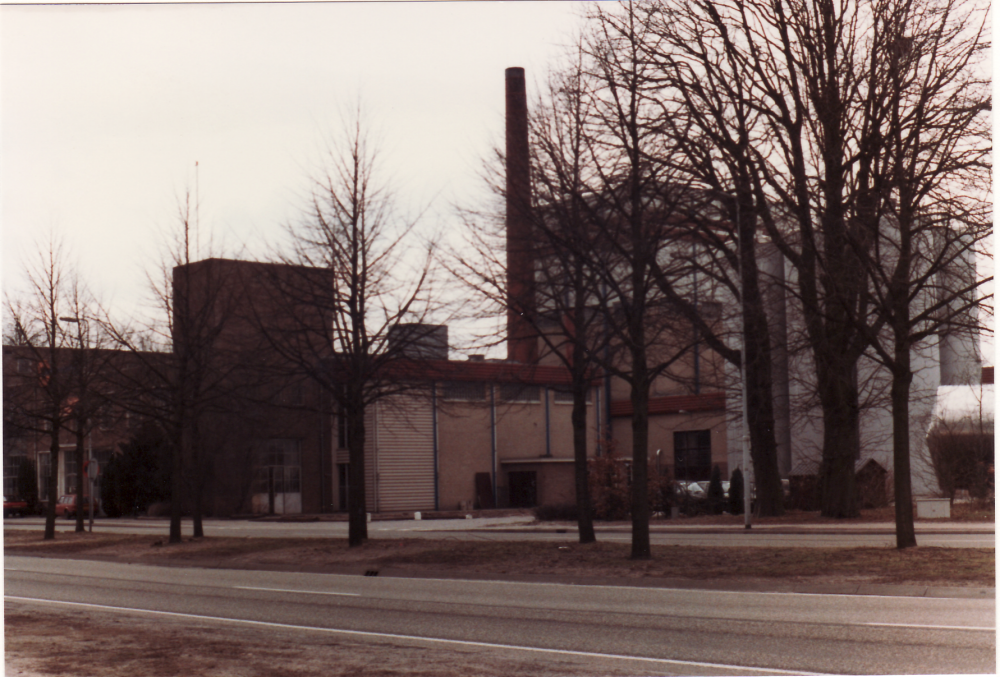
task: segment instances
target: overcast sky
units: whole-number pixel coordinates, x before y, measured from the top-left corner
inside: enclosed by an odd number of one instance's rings
[[[503,135],[504,68],[525,66],[529,85],[556,61],[579,22],[582,4],[569,2],[361,2],[309,4],[227,4],[0,7],[0,180],[2,205],[4,286],[18,285],[24,258],[32,256],[37,240],[51,230],[64,235],[90,286],[121,307],[133,304],[144,281],[143,267],[157,260],[160,235],[176,223],[178,198],[194,186],[197,160],[202,240],[210,234],[256,253],[281,235],[281,226],[294,219],[324,137],[336,128],[339,111],[361,98],[380,132],[400,192],[416,202],[434,202],[433,218],[447,225],[450,203],[467,201],[482,185],[477,176],[481,160]]]

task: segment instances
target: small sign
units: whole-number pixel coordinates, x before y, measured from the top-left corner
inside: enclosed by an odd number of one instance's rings
[[[88,478],[95,479],[99,476],[99,465],[97,460],[89,460],[84,463],[84,473]]]

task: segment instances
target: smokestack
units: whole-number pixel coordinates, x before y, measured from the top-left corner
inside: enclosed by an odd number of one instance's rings
[[[530,214],[530,172],[526,91],[524,68],[512,67],[505,70],[506,90],[506,231],[508,302],[507,320],[508,360],[525,363],[537,362],[537,341],[533,327],[525,317],[535,314],[534,261]]]

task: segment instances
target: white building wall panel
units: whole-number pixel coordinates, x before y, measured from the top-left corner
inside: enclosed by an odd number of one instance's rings
[[[435,481],[433,423],[433,414],[430,399],[422,397],[401,395],[384,400],[378,404],[377,441],[377,509],[381,512],[431,510],[435,509]]]

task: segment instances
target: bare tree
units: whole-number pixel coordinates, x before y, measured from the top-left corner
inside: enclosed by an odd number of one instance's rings
[[[828,516],[857,515],[853,464],[859,453],[859,360],[870,345],[898,379],[893,397],[899,410],[897,444],[906,436],[902,404],[908,397],[908,354],[916,342],[929,336],[928,318],[959,317],[961,303],[932,304],[912,314],[908,305],[941,279],[945,267],[980,240],[983,201],[977,189],[960,205],[960,187],[975,182],[987,164],[982,113],[989,105],[974,65],[984,50],[983,19],[962,3],[927,0],[835,3],[830,0],[707,2],[647,4],[644,15],[650,27],[644,53],[663,70],[664,120],[674,138],[688,141],[682,167],[717,196],[746,245],[761,226],[796,271],[795,300],[800,305],[816,372],[816,390],[823,413],[824,442],[820,476],[821,511]],[[752,290],[750,245],[741,248],[741,291]],[[897,447],[896,482],[909,482],[908,453]],[[909,231],[915,225],[938,234],[922,247]],[[911,254],[924,250],[941,265],[916,266]],[[897,486],[897,507],[910,504],[907,487]],[[901,548],[907,543],[904,514],[899,526]],[[969,295],[969,286],[954,291]]]
[[[289,227],[291,251],[278,257],[279,265],[266,267],[248,295],[254,299],[254,323],[266,338],[277,368],[306,378],[317,384],[343,413],[346,422],[349,457],[349,545],[361,546],[367,538],[365,468],[366,413],[372,404],[395,393],[416,388],[393,369],[413,357],[412,347],[427,341],[435,329],[425,322],[430,315],[434,293],[431,244],[415,245],[417,221],[401,216],[395,197],[382,173],[382,158],[357,110],[329,151],[325,170],[314,177],[313,190],[302,222]]]
[[[764,0],[757,2],[698,2],[646,7],[652,37],[643,48],[659,64],[669,103],[663,114],[691,126],[671,131],[674,138],[689,138],[682,167],[693,172],[700,185],[718,191],[728,219],[738,225],[740,284],[747,327],[759,338],[754,285],[753,238],[761,227],[796,270],[796,301],[801,307],[816,369],[816,387],[823,412],[824,434],[821,491],[823,513],[832,517],[857,515],[852,469],[858,452],[858,393],[855,367],[866,345],[853,319],[863,314],[868,295],[860,263],[849,243],[851,190],[857,169],[850,159],[855,150],[847,123],[856,109],[857,74],[851,61],[861,39],[859,10],[854,4],[815,0],[802,3]],[[746,341],[748,377],[757,368],[761,374],[747,381],[765,387],[768,346]],[[751,361],[749,352],[752,348],[761,354]]]
[[[660,134],[653,70],[643,51],[652,37],[630,3],[620,12],[599,7],[594,10],[595,28],[587,43],[586,73],[594,93],[586,140],[590,172],[586,194],[580,201],[598,232],[596,247],[590,253],[592,266],[606,292],[598,298],[619,351],[604,366],[629,384],[632,409],[632,559],[649,559],[648,442],[650,389],[654,380],[680,361],[692,346],[692,337],[676,333],[677,315],[660,289],[663,280],[672,280],[682,273],[664,255],[674,243],[675,223],[692,197],[690,183],[673,170],[677,148]]]
[[[526,99],[508,109],[507,152],[496,151],[497,166],[506,169],[504,177],[487,165],[487,182],[494,194],[504,199],[506,219],[479,212],[465,212],[469,242],[452,253],[450,271],[477,294],[531,328],[530,340],[544,344],[539,360],[554,359],[570,373],[575,487],[579,542],[595,543],[587,455],[587,398],[596,377],[601,373],[599,356],[608,339],[597,304],[599,280],[589,265],[596,232],[585,219],[583,174],[589,160],[584,140],[588,101],[587,82],[581,69],[582,49],[576,49],[576,62],[564,71],[551,74],[544,94],[538,98],[533,115],[527,115]],[[530,293],[514,293],[518,271],[512,269],[518,260],[532,261]],[[524,97],[522,69],[508,69],[508,96]],[[526,223],[529,243],[511,243],[510,220],[519,218]],[[515,256],[515,263],[500,254],[513,245],[520,247],[527,256]],[[511,166],[521,154],[527,158],[530,148],[530,166]],[[521,172],[531,185],[519,185],[512,174]],[[518,142],[528,142],[528,147],[511,149]]]
[[[732,346],[731,323],[708,323],[690,294],[685,296],[661,279],[662,290],[685,317],[695,323],[703,340],[722,357],[742,371],[747,422],[755,478],[758,514],[765,515],[783,514],[783,495],[777,458],[772,336],[764,288],[776,282],[761,271],[758,231],[762,230],[762,195],[755,190],[753,147],[761,115],[747,93],[748,85],[740,79],[721,81],[714,70],[727,67],[711,32],[698,15],[698,6],[687,3],[645,5],[639,12],[653,37],[645,44],[645,57],[656,66],[662,104],[660,123],[663,134],[679,147],[677,170],[696,186],[702,199],[692,200],[678,228],[679,234],[697,243],[696,252],[687,259],[693,272],[712,280],[739,302],[739,349]]]
[[[118,361],[115,376],[118,391],[117,404],[139,418],[157,421],[162,426],[171,442],[171,513],[169,543],[181,542],[181,521],[186,501],[191,501],[194,537],[203,537],[203,500],[211,461],[203,447],[203,429],[208,413],[227,410],[248,388],[242,367],[243,347],[220,342],[220,337],[233,321],[238,290],[223,268],[210,265],[196,267],[195,223],[189,193],[179,206],[178,229],[161,264],[148,278],[155,314],[152,320],[123,324],[104,314],[104,326],[118,346],[129,353],[131,359]]]
[[[39,247],[37,258],[25,265],[25,275],[28,287],[23,296],[4,295],[10,334],[4,342],[18,346],[35,369],[34,377],[15,392],[5,392],[4,405],[21,427],[48,436],[50,462],[47,489],[47,504],[44,540],[55,539],[55,508],[58,496],[60,433],[73,416],[73,386],[70,369],[71,352],[68,348],[67,335],[59,319],[69,308],[68,291],[72,274],[66,260],[66,253],[62,241],[50,234],[48,241]]]
[[[948,339],[972,343],[979,330],[975,309],[982,302],[977,289],[989,279],[976,275],[976,256],[992,229],[992,206],[982,186],[990,185],[990,83],[981,66],[989,45],[986,36],[987,9],[961,0],[882,0],[871,5],[871,36],[865,64],[860,166],[856,218],[861,227],[852,231],[851,249],[861,261],[871,290],[871,320],[861,324],[877,359],[890,371],[897,548],[915,546],[910,479],[910,405],[914,350],[923,342],[936,338],[941,342],[942,373],[946,370]]]
[[[98,417],[104,414],[108,407],[108,372],[109,362],[114,359],[112,352],[107,350],[106,341],[97,318],[97,303],[76,277],[71,281],[67,292],[64,314],[58,318],[62,323],[71,325],[75,328],[67,333],[67,346],[70,356],[65,374],[72,391],[68,402],[70,417],[66,426],[75,438],[76,498],[76,532],[84,532],[84,514],[94,510],[93,491],[85,489],[85,473],[89,477],[86,442],[96,426]],[[84,499],[90,497],[88,506],[83,505]]]

